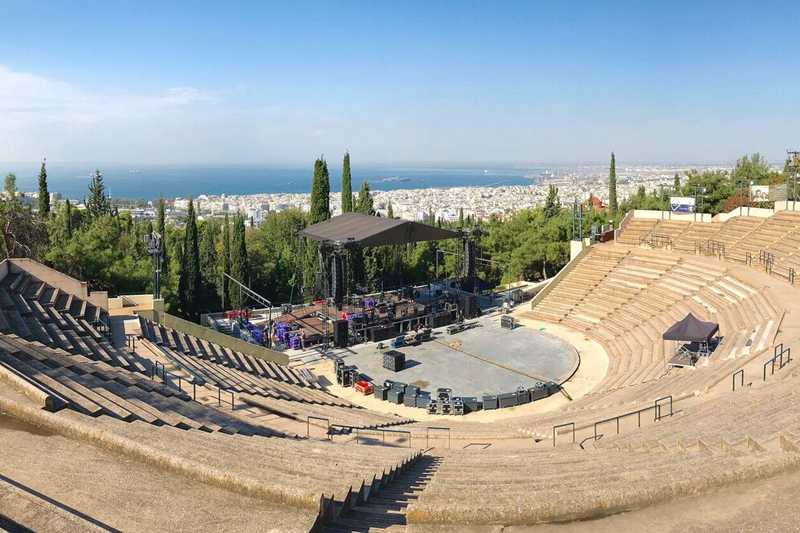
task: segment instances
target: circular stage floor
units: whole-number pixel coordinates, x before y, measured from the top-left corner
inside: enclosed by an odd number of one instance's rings
[[[416,385],[431,392],[440,387],[452,387],[454,395],[480,397],[484,394],[495,394],[515,391],[519,387],[530,388],[540,381],[553,381],[560,383],[572,374],[578,363],[578,354],[572,346],[553,335],[524,326],[518,326],[512,331],[500,328],[498,316],[476,320],[482,326],[449,336],[443,327],[434,331],[433,340],[414,346],[399,348],[406,355],[406,367],[398,373],[382,368],[382,350],[378,350],[374,343],[356,346],[337,354],[343,357],[346,363],[356,365],[361,373],[378,383],[388,379]]]

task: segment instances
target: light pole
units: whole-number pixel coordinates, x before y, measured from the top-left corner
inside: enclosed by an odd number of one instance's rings
[[[160,291],[160,281],[162,257],[162,237],[158,232],[154,231],[149,235],[145,235],[144,239],[148,254],[152,256],[153,260],[154,283],[153,288],[153,298],[156,300],[161,298]]]

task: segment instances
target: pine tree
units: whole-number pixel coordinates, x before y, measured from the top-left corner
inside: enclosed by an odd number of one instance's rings
[[[616,165],[615,162],[615,155],[612,151],[611,156],[609,172],[609,209],[612,214],[616,214],[618,209],[617,190]]]
[[[230,258],[231,268],[230,276],[246,286],[249,282],[249,272],[248,257],[245,239],[245,227],[243,215],[238,213],[234,218],[233,229],[231,236],[231,254]],[[245,298],[241,296],[238,288],[234,287],[230,294],[232,309],[239,309],[243,307]]]
[[[370,188],[368,182],[364,181],[359,192],[355,208],[357,212],[369,215],[375,215],[374,205],[374,201],[370,192]]]
[[[178,293],[181,311],[185,317],[194,320],[198,319],[201,311],[201,276],[198,232],[196,218],[192,199],[190,199],[188,208],[183,249],[181,260],[181,269],[179,280]]]
[[[71,239],[72,235],[72,207],[71,203],[68,198],[65,203],[64,211],[64,215],[65,223],[64,232],[66,239]]]
[[[7,200],[15,200],[17,191],[16,182],[16,176],[14,173],[10,173],[5,176],[4,183],[4,190]]]
[[[394,217],[393,207],[391,201],[388,202],[387,213],[387,218],[391,219],[395,218]]]
[[[675,173],[674,180],[674,185],[673,189],[676,194],[680,192],[681,184],[680,178],[678,173]]]
[[[314,224],[326,220],[330,218],[330,204],[329,206],[330,188],[329,175],[326,161],[322,158],[318,158],[315,162],[310,202],[309,223]]]
[[[230,225],[229,215],[226,212],[224,219],[222,233],[222,250],[221,265],[223,273],[231,274],[231,248]],[[223,275],[222,280],[222,286],[221,295],[224,308],[230,308],[231,303],[230,298],[230,290],[229,279]]]
[[[46,162],[45,158],[42,163],[38,179],[38,184],[39,188],[38,195],[38,208],[39,214],[42,218],[46,218],[50,212],[50,198],[47,181]]]
[[[103,180],[103,175],[99,170],[95,170],[89,186],[89,195],[86,206],[87,212],[90,218],[94,218],[111,213],[109,201],[106,195]]]
[[[353,212],[353,204],[352,183],[350,163],[350,156],[349,152],[346,152],[343,159],[342,178],[342,190],[341,195],[342,213]]]

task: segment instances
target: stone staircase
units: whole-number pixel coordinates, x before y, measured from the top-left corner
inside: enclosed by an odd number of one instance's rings
[[[439,457],[424,455],[417,460],[415,464],[386,486],[375,495],[371,495],[368,502],[363,504],[354,506],[350,511],[344,513],[334,522],[326,527],[322,531],[329,533],[386,531],[399,532],[406,530],[406,509],[411,502],[417,499],[435,473],[441,461]]]

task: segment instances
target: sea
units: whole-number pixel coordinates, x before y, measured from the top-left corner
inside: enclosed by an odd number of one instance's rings
[[[111,197],[118,198],[150,200],[160,197],[171,198],[205,195],[243,195],[263,193],[310,193],[312,168],[278,168],[262,166],[156,166],[116,165],[98,167],[104,176],[104,182]],[[386,190],[477,186],[494,187],[514,185],[527,185],[549,169],[543,168],[354,168],[352,170],[354,192],[365,179],[373,190]],[[64,164],[47,163],[49,191],[60,193],[64,198],[81,199],[85,197],[91,174],[96,167],[90,165]],[[17,177],[17,189],[24,192],[38,190],[39,164],[0,164],[0,175],[13,171]],[[332,192],[341,189],[341,168],[330,168]]]

